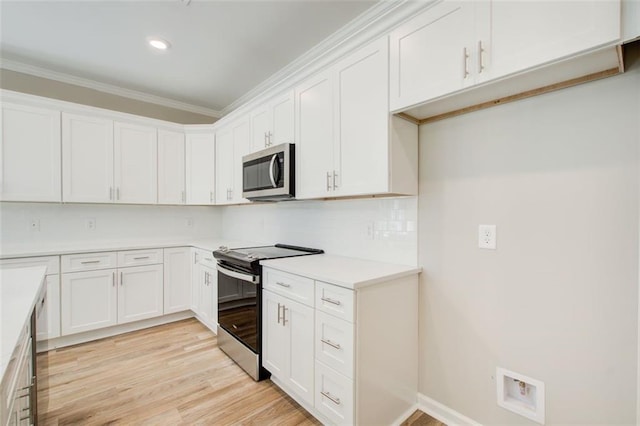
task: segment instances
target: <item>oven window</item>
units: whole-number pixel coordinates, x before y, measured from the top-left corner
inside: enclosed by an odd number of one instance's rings
[[[218,319],[220,326],[239,340],[255,352],[258,352],[258,304],[257,285],[246,281],[230,277],[222,273],[218,273]]]

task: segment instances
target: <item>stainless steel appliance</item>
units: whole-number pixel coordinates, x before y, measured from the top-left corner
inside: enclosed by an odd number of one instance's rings
[[[243,156],[243,191],[242,196],[250,200],[272,201],[293,199],[295,195],[295,145],[286,143],[271,147],[249,155]]]
[[[218,346],[251,376],[256,381],[266,378],[270,375],[262,366],[262,280],[262,268],[259,260],[319,254],[324,252],[321,250],[278,244],[274,246],[265,246],[230,249],[222,247],[212,253],[217,260],[218,278]]]

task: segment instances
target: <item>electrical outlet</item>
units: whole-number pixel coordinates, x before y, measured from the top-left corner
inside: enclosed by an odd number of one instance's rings
[[[479,248],[496,250],[496,225],[479,225],[478,238],[478,246]]]
[[[96,228],[96,219],[94,218],[86,218],[85,221],[85,226],[87,230],[95,230]]]
[[[38,219],[31,219],[29,225],[29,229],[34,232],[39,232],[40,230],[40,220]]]

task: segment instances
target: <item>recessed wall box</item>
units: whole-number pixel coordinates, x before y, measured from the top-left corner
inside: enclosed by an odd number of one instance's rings
[[[544,383],[520,374],[498,367],[496,370],[497,394],[497,402],[499,406],[537,422],[541,424],[545,424],[545,394]]]

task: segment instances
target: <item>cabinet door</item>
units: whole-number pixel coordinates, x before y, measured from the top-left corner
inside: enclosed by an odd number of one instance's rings
[[[203,134],[186,134],[186,158],[187,176],[186,180],[187,188],[187,204],[209,205],[215,202],[214,196],[215,184],[215,138],[213,133],[205,133]]]
[[[121,324],[163,315],[163,265],[151,265],[149,266],[143,266],[118,269],[119,276],[118,297],[118,323]]]
[[[191,303],[191,249],[187,247],[175,248],[164,249],[164,314],[182,311],[190,309]]]
[[[158,130],[158,204],[183,204],[186,202],[185,179],[185,147],[184,134],[180,132]]]
[[[232,199],[233,179],[234,175],[233,166],[233,127],[227,126],[216,133],[216,200],[216,204],[226,204],[230,203]]]
[[[216,270],[204,265],[200,265],[199,271],[200,277],[199,281],[200,285],[199,292],[199,297],[197,313],[201,318],[205,322],[214,329],[217,325],[217,274]]]
[[[117,324],[117,302],[116,269],[62,274],[61,291],[61,335],[67,335],[97,329]]]
[[[113,157],[114,153],[113,136],[113,122],[102,118],[62,113],[62,152],[63,174],[63,202],[85,202],[108,203],[114,201],[114,190]]]
[[[250,148],[251,152],[258,151],[267,147],[268,145],[268,135],[270,130],[271,116],[271,110],[269,106],[265,104],[255,110],[251,114],[251,139]]]
[[[283,381],[288,380],[288,363],[289,343],[287,330],[282,323],[282,316],[281,312],[285,299],[267,290],[263,290],[263,327],[262,334],[263,366],[273,375]]]
[[[157,203],[157,130],[151,127],[115,122],[114,127],[115,164],[114,171],[115,175],[116,201],[122,203],[151,204]]]
[[[487,72],[479,74],[483,79],[496,78],[565,57],[603,45],[616,42],[620,37],[620,1],[585,0],[583,1],[484,1],[478,3],[478,28],[485,31],[478,33],[477,42],[482,41],[485,48],[482,60]]]
[[[37,341],[41,341],[60,337],[60,275],[46,275],[46,288],[45,309],[46,317],[39,318],[36,326],[37,336]]]
[[[248,200],[242,197],[243,185],[243,176],[242,157],[250,152],[250,124],[248,120],[243,120],[233,125],[233,154],[231,166],[233,171],[233,180],[230,197],[234,203],[242,203],[249,202]]]
[[[390,109],[394,111],[458,90],[473,83],[471,72],[471,58],[465,55],[471,55],[471,49],[474,42],[474,2],[445,1],[431,7],[390,34]]]
[[[296,90],[296,157],[297,169],[296,198],[310,198],[327,196],[331,189],[331,182],[333,170],[333,144],[334,138],[333,117],[333,80],[331,76],[331,69],[299,86]]]
[[[59,111],[3,103],[0,119],[0,201],[61,201],[61,176],[60,115]]]
[[[289,376],[288,380],[289,384],[304,401],[311,405],[314,403],[314,312],[313,308],[286,299],[283,309],[283,318],[284,328],[288,330],[289,350]]]
[[[339,148],[334,149],[335,189],[338,195],[358,195],[385,192],[388,190],[389,171],[388,88],[388,40],[384,38],[353,54],[336,66],[337,132],[337,141]]]
[[[271,104],[271,110],[272,116],[270,134],[268,134],[268,138],[270,145],[276,145],[284,143],[294,143],[294,125],[295,121],[294,112],[294,91],[290,91],[275,99]]]

